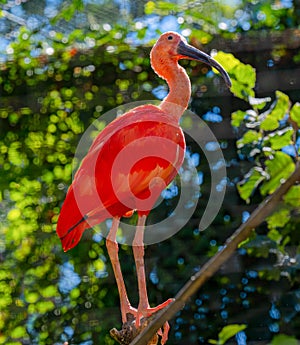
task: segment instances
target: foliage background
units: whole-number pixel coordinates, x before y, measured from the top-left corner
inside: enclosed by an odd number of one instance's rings
[[[62,344],[65,340],[72,344],[114,344],[107,331],[120,324],[118,295],[103,239],[95,232],[87,232],[79,246],[64,254],[55,232],[57,217],[72,176],[72,160],[80,136],[93,120],[118,105],[135,100],[160,99],[166,91],[164,82],[155,76],[149,65],[150,47],[161,31],[176,30],[186,35],[191,43],[208,52],[216,49],[231,53],[246,65],[241,64],[230,55],[217,55],[234,80],[233,94],[228,92],[219,77],[204,66],[191,62],[183,62],[192,80],[193,92],[190,108],[208,123],[219,140],[227,163],[228,173],[226,198],[219,215],[207,230],[200,233],[197,228],[209,191],[209,176],[204,157],[193,142],[189,142],[187,157],[197,168],[203,178],[199,203],[193,218],[177,235],[167,241],[147,247],[146,256],[150,301],[154,304],[173,296],[193,273],[214,254],[235,229],[249,214],[294,168],[299,153],[299,95],[300,33],[299,29],[300,7],[298,1],[183,1],[179,2],[151,1],[31,1],[19,2],[1,0],[0,18],[0,57],[1,61],[0,90],[0,177],[1,199],[0,218],[0,344]],[[210,339],[217,339],[224,325],[245,324],[235,336],[228,340],[228,344],[291,344],[300,338],[299,239],[299,190],[298,185],[276,212],[217,274],[171,322],[170,344],[207,344]],[[120,251],[123,271],[131,299],[137,304],[136,282],[131,249],[123,245]],[[161,217],[176,201],[176,195],[171,193],[164,203],[153,214],[152,218]]]

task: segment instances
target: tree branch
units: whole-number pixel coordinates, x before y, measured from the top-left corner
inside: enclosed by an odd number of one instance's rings
[[[188,299],[215,273],[230,257],[234,252],[240,243],[248,238],[252,231],[254,229],[264,221],[268,215],[272,212],[289,189],[298,181],[300,181],[300,164],[298,164],[293,174],[271,195],[264,200],[253,212],[246,222],[242,224],[226,242],[222,249],[203,266],[201,270],[194,275],[189,280],[177,294],[174,301],[158,313],[155,319],[149,323],[148,327],[133,340],[130,345],[146,345],[150,339],[154,336],[157,331],[166,321],[171,319],[176,313],[182,309]]]

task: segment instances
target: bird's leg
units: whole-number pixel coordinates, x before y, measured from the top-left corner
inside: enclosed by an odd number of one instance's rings
[[[161,329],[156,333],[158,334],[162,337],[161,342],[162,345],[166,344],[166,343],[168,339],[168,335],[170,328],[169,324],[170,323],[166,322],[165,323],[162,328],[163,329]]]
[[[167,305],[173,301],[173,299],[170,299],[163,303],[153,308],[150,308],[147,292],[146,285],[146,280],[144,262],[144,245],[143,241],[144,233],[144,229],[146,220],[146,216],[144,214],[143,216],[139,216],[137,226],[136,233],[133,242],[133,250],[135,261],[137,274],[139,295],[139,303],[136,318],[136,326],[138,329],[142,317],[148,317],[167,306]],[[163,332],[161,332],[162,337],[166,342],[169,326],[166,322]]]
[[[110,259],[114,273],[117,285],[120,298],[120,303],[122,320],[123,324],[127,321],[127,313],[130,313],[136,316],[137,310],[131,306],[127,294],[126,289],[121,270],[121,268],[118,256],[118,244],[116,240],[116,236],[120,220],[117,216],[113,218],[112,226],[106,240],[107,249]]]

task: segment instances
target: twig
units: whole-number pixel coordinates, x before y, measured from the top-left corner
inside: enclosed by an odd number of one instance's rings
[[[223,265],[234,252],[240,243],[248,238],[252,231],[254,229],[263,222],[266,218],[275,208],[281,199],[294,184],[298,181],[300,181],[300,164],[298,164],[293,174],[271,195],[264,200],[253,212],[246,222],[242,224],[226,242],[222,249],[203,266],[201,270],[194,275],[189,280],[177,294],[174,301],[158,313],[155,319],[151,321],[147,328],[132,341],[130,345],[146,345],[149,340],[166,321],[171,319],[176,313],[182,309],[188,299]]]

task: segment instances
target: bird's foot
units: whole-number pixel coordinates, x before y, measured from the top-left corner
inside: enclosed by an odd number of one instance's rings
[[[162,309],[163,309],[175,300],[172,298],[171,298],[166,301],[162,303],[155,307],[149,307],[143,308],[139,306],[139,307],[135,316],[136,320],[136,326],[137,328],[140,327],[141,320],[144,316],[145,317],[147,318],[151,316]]]
[[[135,317],[133,314],[129,313],[127,315],[127,322],[123,323],[121,331],[114,328],[110,330],[110,334],[112,338],[120,344],[123,345],[130,345],[134,338],[138,336],[148,325],[151,322],[152,318],[142,318],[141,322],[141,326],[138,328],[136,328],[135,321]],[[158,333],[161,331],[159,330],[147,344],[148,345],[158,345],[158,339],[159,341]]]
[[[134,318],[135,319],[138,313],[138,311],[137,309],[133,307],[129,304],[130,305],[126,305],[126,307],[122,308],[122,323],[125,324],[127,322],[132,322],[132,318]]]
[[[175,300],[171,298],[163,303],[157,306],[152,308],[148,305],[139,305],[138,309],[134,308],[128,303],[124,304],[122,310],[122,330],[118,331],[114,329],[110,331],[111,336],[121,344],[129,344],[148,324],[155,317],[154,314],[161,310]],[[165,322],[162,328],[157,331],[157,335],[154,336],[152,340],[147,344],[149,345],[158,343],[158,334],[161,338],[161,344],[165,345],[168,339],[168,334],[170,327],[168,322]]]
[[[154,314],[168,306],[168,305],[174,301],[174,300],[175,299],[171,298],[155,307],[149,307],[143,308],[139,306],[139,307],[135,316],[135,322],[136,328],[139,328],[141,324],[141,320],[144,318],[148,318],[152,316]],[[158,330],[157,334],[161,336],[161,343],[162,345],[166,344],[166,343],[168,339],[168,334],[170,327],[168,322],[165,322],[165,323],[162,328]]]
[[[159,329],[157,333],[160,337],[161,335],[161,345],[167,344],[166,343],[168,339],[168,335],[170,328],[168,321],[167,323],[166,321],[162,328]]]

